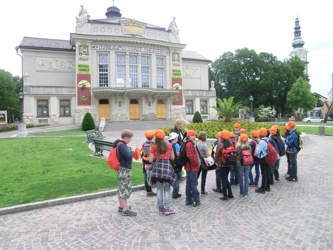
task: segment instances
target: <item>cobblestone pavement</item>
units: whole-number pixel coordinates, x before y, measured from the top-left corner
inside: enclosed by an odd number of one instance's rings
[[[176,214],[166,216],[158,213],[156,206],[156,197],[146,197],[145,191],[141,190],[133,192],[129,200],[132,210],[138,212],[137,217],[124,217],[117,211],[118,203],[115,195],[83,201],[42,208],[0,216],[0,249],[192,249],[329,249],[333,249],[333,185],[332,168],[333,156],[332,151],[333,137],[309,135],[303,138],[304,147],[298,156],[298,170],[299,183],[288,182],[283,177],[271,187],[272,191],[263,195],[254,192],[254,188],[250,187],[249,198],[240,197],[238,186],[233,186],[234,198],[224,202],[219,199],[220,195],[212,191],[215,181],[215,171],[209,171],[206,187],[209,194],[201,198],[201,206],[195,207],[185,205],[185,182],[181,182],[181,189],[182,197],[172,201],[172,206],[177,210]],[[280,175],[286,172],[286,160],[284,156],[280,165]]]

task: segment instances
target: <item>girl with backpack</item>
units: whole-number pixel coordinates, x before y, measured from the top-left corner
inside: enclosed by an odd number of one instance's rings
[[[176,175],[170,161],[175,158],[174,152],[172,146],[165,139],[165,132],[162,130],[156,130],[154,133],[155,137],[155,141],[154,145],[150,149],[149,162],[158,161],[151,171],[152,184],[157,183],[157,197],[158,211],[163,214],[168,215],[175,213],[175,210],[171,206],[171,185],[173,185],[175,181]]]
[[[225,156],[226,158],[225,153],[227,150],[227,148],[233,147],[233,143],[229,140],[230,135],[228,131],[227,130],[223,130],[220,135],[221,137],[221,141],[217,146],[216,152],[215,155],[215,159],[217,164],[220,168],[220,172],[222,181],[223,197],[220,197],[221,200],[228,200],[228,198],[234,198],[229,180],[228,181],[228,176],[232,165],[234,165],[226,161]]]
[[[252,138],[249,144],[251,146],[252,152],[252,156],[254,160],[253,164],[250,165],[249,179],[250,181],[249,186],[258,186],[259,178],[260,178],[259,159],[257,154],[256,153],[256,148],[258,147],[259,139],[258,141],[259,133],[257,130],[254,130],[250,132]],[[254,166],[255,168],[255,178],[253,178],[252,169]]]
[[[206,158],[210,157],[209,149],[206,143],[207,136],[206,132],[202,131],[201,131],[198,136],[198,141],[196,145],[197,150],[200,155],[202,158]],[[206,195],[209,194],[205,191],[206,179],[208,171],[208,170],[201,166],[206,163],[202,162],[200,163],[200,167],[197,178],[199,179],[201,173],[201,195]]]
[[[238,176],[240,191],[240,195],[243,195],[243,197],[248,197],[249,178],[250,166],[253,163],[252,150],[248,143],[248,136],[245,134],[241,134],[239,137],[239,142],[236,148],[237,160],[237,166]]]

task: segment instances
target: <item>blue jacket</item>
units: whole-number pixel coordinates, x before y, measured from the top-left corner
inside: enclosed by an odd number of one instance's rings
[[[123,140],[119,140],[119,139],[114,142],[115,146],[118,142],[122,142],[122,144],[119,144],[117,145],[118,149],[118,157],[120,160],[120,166],[123,167],[130,169],[132,168],[132,161],[134,153],[130,148],[129,149],[127,145]]]
[[[297,148],[299,145],[298,136],[296,130],[291,130],[285,141],[286,146],[287,144],[287,148],[286,152],[289,153],[296,153],[298,152]]]
[[[267,144],[265,140],[262,139],[264,139],[268,140],[268,138],[266,137],[262,138],[261,138],[258,145],[256,153],[257,153],[258,157],[258,158],[262,159],[262,158],[266,157],[267,153]]]

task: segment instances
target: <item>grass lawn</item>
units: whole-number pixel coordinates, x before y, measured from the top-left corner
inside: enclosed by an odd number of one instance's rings
[[[105,158],[94,157],[86,142],[86,137],[78,137],[75,131],[60,131],[56,132],[34,133],[35,136],[44,134],[48,137],[34,137],[20,138],[10,138],[0,139],[1,156],[0,161],[0,207],[4,207],[33,202],[94,192],[113,189],[117,184],[116,172],[112,170],[107,166]],[[133,185],[143,184],[143,175],[140,163],[133,163]],[[74,133],[75,136],[67,136]],[[81,134],[85,134],[81,129]]]

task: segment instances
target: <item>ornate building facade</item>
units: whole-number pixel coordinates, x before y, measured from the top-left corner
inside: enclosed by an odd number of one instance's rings
[[[194,51],[185,51],[186,44],[180,42],[179,31],[174,17],[167,28],[161,27],[124,17],[116,6],[107,7],[106,18],[92,20],[82,5],[76,20],[76,31],[70,34],[70,40],[64,40],[24,37],[19,46],[23,56],[24,88],[24,122],[28,124],[80,124],[85,113],[90,111],[96,122],[103,118],[109,121],[147,120],[184,118],[191,121],[195,112],[199,111],[204,119],[217,119],[217,112],[212,107],[216,105],[216,92],[213,86],[209,87],[208,67],[211,61]]]

